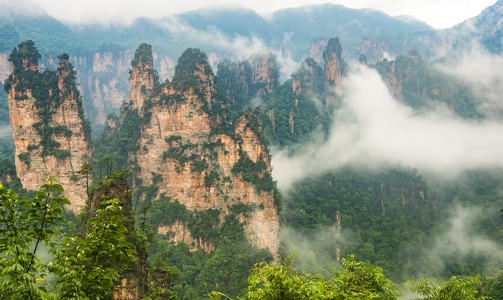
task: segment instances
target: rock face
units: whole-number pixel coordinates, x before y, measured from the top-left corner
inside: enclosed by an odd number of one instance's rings
[[[342,59],[342,47],[338,38],[330,38],[323,53],[323,58],[325,70],[325,79],[329,82],[333,83],[336,89],[341,89],[341,85],[342,75],[344,67],[344,63]]]
[[[139,170],[136,175],[141,181],[143,186],[157,186],[157,195],[164,195],[177,200],[189,210],[194,212],[214,209],[221,212],[220,219],[229,214],[233,205],[243,205],[249,208],[247,212],[239,214],[239,219],[244,225],[245,234],[254,246],[267,249],[276,257],[278,253],[279,243],[279,221],[274,184],[270,176],[271,168],[269,155],[260,135],[261,126],[250,110],[239,116],[234,124],[230,124],[226,111],[226,105],[216,92],[215,78],[205,55],[197,49],[187,49],[180,58],[172,81],[154,88],[157,92],[151,93],[149,99],[142,101],[137,98],[145,95],[137,92],[143,86],[150,87],[152,82],[149,73],[152,69],[151,50],[143,47],[132,63],[130,110],[138,109],[139,113],[144,115],[145,123],[141,128],[141,136],[139,140],[139,151],[134,155]],[[208,251],[214,247],[209,242],[191,237],[186,225],[181,220],[160,229],[163,232],[171,231],[171,241],[178,242],[183,240],[194,248],[202,248]],[[138,59],[143,55],[148,59]]]
[[[279,74],[277,65],[274,57],[270,55],[265,55],[256,57],[251,60],[252,76],[252,82],[257,85],[257,84],[262,85],[258,89],[256,93],[257,96],[262,96],[266,94],[272,93],[273,91],[278,85]]]
[[[310,56],[317,63],[321,63],[323,60],[323,55],[322,57],[323,50],[326,46],[326,41],[322,39],[316,39],[311,41]]]
[[[270,55],[254,56],[247,60],[236,63],[226,59],[219,63],[218,68],[219,87],[231,102],[233,109],[242,109],[247,106],[250,98],[262,97],[273,92],[278,85],[279,75],[279,68],[274,56]]]
[[[85,180],[77,174],[82,165],[90,159],[90,127],[83,114],[83,109],[79,92],[76,88],[75,73],[69,61],[68,55],[64,54],[59,57],[59,65],[57,71],[49,71],[39,72],[38,61],[40,56],[33,42],[27,41],[20,44],[18,49],[14,49],[9,58],[13,72],[5,82],[5,88],[8,93],[8,100],[10,119],[15,146],[15,159],[16,171],[25,189],[32,190],[47,182],[47,177],[54,177],[65,187],[65,196],[72,201],[71,209],[75,212],[79,212],[84,205],[86,197],[86,191]]]
[[[142,108],[144,99],[152,93],[156,79],[153,64],[153,58],[151,46],[147,44],[142,44],[136,51],[132,65],[135,66],[131,71],[129,80],[130,82],[130,92],[129,97],[130,101],[133,101],[135,107]]]

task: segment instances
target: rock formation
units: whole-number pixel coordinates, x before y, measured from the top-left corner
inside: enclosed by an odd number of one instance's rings
[[[278,85],[279,77],[279,68],[274,56],[271,55],[253,56],[247,60],[236,63],[226,59],[219,63],[218,68],[219,87],[229,99],[234,109],[242,109],[249,104],[249,98],[261,97],[265,96],[273,92]]]
[[[142,108],[144,99],[151,94],[156,81],[156,77],[153,65],[153,58],[151,46],[147,44],[142,44],[136,51],[132,64],[133,68],[131,69],[129,81],[130,81],[130,90],[129,99],[133,102],[135,107]]]
[[[80,94],[76,87],[76,79],[74,71],[67,54],[59,55],[59,65],[57,71],[39,71],[38,61],[40,57],[37,49],[32,41],[25,41],[12,51],[9,60],[12,65],[12,73],[5,82],[5,88],[8,94],[8,99],[11,127],[15,145],[15,162],[17,175],[26,189],[33,190],[46,183],[48,177],[54,177],[65,187],[65,196],[72,201],[71,209],[76,213],[83,207],[86,197],[86,181],[77,174],[83,164],[90,159],[90,126],[83,114],[83,110]]]
[[[255,85],[259,85],[259,88],[257,88],[256,96],[262,96],[266,94],[272,93],[274,89],[278,86],[279,72],[278,67],[276,63],[275,57],[271,55],[266,55],[262,56],[258,56],[251,59],[252,77],[252,81]]]
[[[323,50],[326,46],[327,42],[323,39],[315,39],[311,41],[310,56],[317,63],[321,63],[323,60],[323,55],[322,57]]]
[[[241,205],[247,207],[247,211],[239,214],[239,219],[244,225],[245,234],[254,246],[266,248],[277,257],[279,244],[279,221],[275,188],[271,176],[270,157],[260,135],[261,126],[251,111],[243,112],[232,125],[226,112],[227,103],[217,93],[215,78],[205,54],[197,49],[187,49],[180,58],[172,81],[146,90],[155,92],[148,95],[136,92],[144,86],[150,87],[152,83],[150,74],[152,57],[150,49],[141,45],[133,60],[132,67],[130,102],[125,110],[133,111],[137,109],[144,119],[139,140],[139,149],[134,155],[138,171],[135,175],[143,186],[157,186],[157,195],[164,195],[178,201],[193,213],[211,210],[219,210],[221,220],[231,212],[232,206]],[[181,221],[177,221],[159,230],[165,232],[171,231],[171,240],[177,242],[183,239],[189,246],[203,248],[209,251],[214,247],[210,242],[191,237],[186,225]],[[143,102],[137,98],[144,96]]]
[[[325,70],[325,76],[326,80],[332,83],[337,88],[335,89],[340,89],[341,87],[342,74],[344,69],[344,62],[342,59],[342,47],[338,38],[330,38],[323,53],[323,58]]]

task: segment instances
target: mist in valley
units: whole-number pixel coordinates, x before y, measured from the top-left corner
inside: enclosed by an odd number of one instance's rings
[[[486,117],[482,119],[464,119],[458,116],[444,104],[431,101],[425,109],[415,110],[392,96],[377,71],[362,65],[353,64],[349,73],[343,81],[342,107],[334,112],[332,125],[327,139],[320,133],[313,133],[310,142],[299,148],[272,148],[273,176],[284,196],[284,201],[289,202],[289,193],[299,183],[323,174],[351,168],[373,173],[396,167],[417,169],[429,186],[431,198],[454,186],[465,187],[474,183],[465,175],[475,172],[493,172],[497,179],[503,168],[503,130],[501,84],[503,77],[498,66],[503,64],[502,58],[474,46],[458,57],[434,64],[436,69],[463,82],[477,97],[477,110]],[[490,229],[493,224],[501,223],[499,210],[503,207],[503,183],[495,180],[496,192],[490,199],[474,204],[452,196],[447,206],[442,207],[445,216],[441,223],[427,238],[429,245],[396,245],[396,252],[407,251],[412,254],[416,250],[424,247],[428,250],[417,252],[417,257],[410,268],[414,276],[441,277],[447,268],[452,268],[453,261],[477,261],[486,274],[495,274],[500,271],[503,264],[503,249],[499,240],[495,240],[499,228]],[[326,271],[326,266],[333,266],[336,248],[347,249],[354,245],[355,233],[343,223],[341,236],[337,236],[334,226],[320,228],[316,234],[305,235],[290,228],[282,228],[282,239],[288,252],[301,255],[297,260],[301,268]],[[393,274],[406,281],[410,274]],[[482,226],[487,226],[482,234]]]

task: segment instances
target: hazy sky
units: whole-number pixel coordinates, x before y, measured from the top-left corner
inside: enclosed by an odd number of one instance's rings
[[[29,2],[33,4],[38,3],[46,12],[60,20],[67,22],[121,21],[140,16],[160,17],[188,10],[217,5],[235,5],[249,7],[262,14],[268,13],[281,8],[331,2],[354,8],[372,8],[380,10],[392,15],[411,15],[428,23],[432,26],[438,28],[446,28],[461,22],[466,19],[477,15],[486,7],[494,4],[497,0],[381,0],[340,0],[336,1],[318,0],[256,0],[252,1],[236,0],[187,0],[183,1],[137,0],[26,0],[19,1],[0,0],[0,5],[6,5],[10,2],[18,4],[23,1]]]

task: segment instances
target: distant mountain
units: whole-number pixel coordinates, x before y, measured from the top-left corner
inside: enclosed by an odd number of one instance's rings
[[[498,53],[503,50],[502,44],[503,30],[503,0],[500,0],[493,5],[486,8],[477,16],[467,20],[455,26],[451,29],[447,31],[450,34],[456,35],[459,40],[474,39],[478,39],[482,45],[492,52]]]
[[[197,30],[205,31],[214,28],[231,37],[236,36],[248,36],[257,35],[267,41],[271,40],[274,29],[264,18],[251,9],[237,8],[216,8],[212,9],[196,10],[180,14],[178,17]]]
[[[0,3],[2,7],[2,12],[0,12],[0,51],[6,50],[10,50],[24,40],[31,39],[37,41],[38,48],[44,51],[50,51],[55,49],[59,49],[59,53],[63,51],[67,52],[83,50],[83,41],[78,37],[66,26],[59,21],[45,13],[41,8],[26,5],[22,0],[20,6],[16,8],[15,4]]]
[[[382,36],[369,38],[364,40],[361,49],[370,61],[378,61],[387,56],[392,57],[401,54],[406,54],[409,50],[413,49],[417,51],[425,58],[435,58],[449,56],[461,50],[466,49],[472,46],[474,42],[478,42],[489,51],[493,53],[501,53],[503,50],[502,40],[503,32],[503,1],[501,0],[486,8],[478,16],[465,20],[465,21],[450,28],[436,31],[415,32],[392,36]]]
[[[423,22],[411,22],[402,18],[392,17],[380,11],[368,9],[355,9],[347,8],[341,5],[327,4],[322,5],[313,5],[296,8],[283,9],[274,13],[271,20],[271,27],[274,28],[278,38],[285,35],[290,36],[294,47],[307,47],[314,38],[321,38],[327,40],[329,37],[338,36],[345,48],[353,57],[358,58],[360,51],[361,42],[363,38],[379,36],[387,36],[408,33],[427,31],[432,31],[435,29]]]
[[[360,52],[361,39],[366,38],[385,35],[385,36],[435,30],[424,22],[396,17],[392,17],[382,12],[368,9],[352,9],[339,5],[325,4],[284,9],[274,12],[270,18],[266,18],[249,9],[233,7],[200,9],[158,19],[138,18],[130,25],[65,25],[43,12],[33,13],[25,13],[21,10],[11,13],[11,17],[0,20],[0,36],[4,37],[0,43],[1,49],[11,49],[23,40],[30,39],[35,40],[43,52],[58,52],[62,50],[74,53],[96,49],[103,44],[116,44],[131,50],[142,41],[152,43],[158,49],[170,49],[181,53],[186,47],[194,47],[194,41],[203,49],[211,48],[215,40],[211,39],[204,41],[199,36],[193,37],[184,33],[178,34],[179,26],[197,32],[217,32],[231,39],[238,36],[250,38],[255,37],[260,39],[271,48],[288,50],[296,60],[300,60],[308,55],[310,44],[313,39],[327,39],[337,35],[348,50],[347,56],[358,57]],[[1,27],[8,24],[13,27]]]

